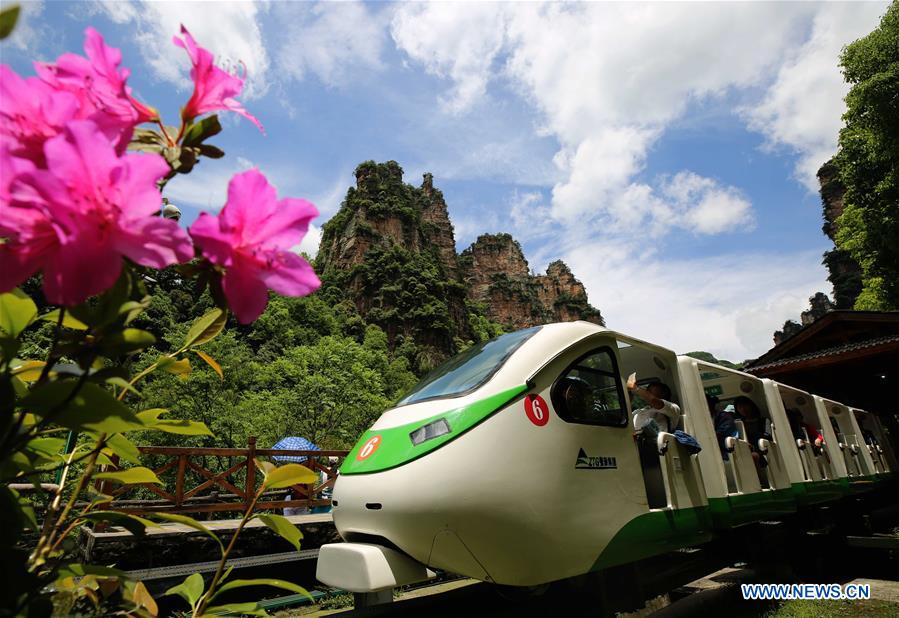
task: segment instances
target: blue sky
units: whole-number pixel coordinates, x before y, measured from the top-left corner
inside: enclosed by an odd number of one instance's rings
[[[338,207],[359,161],[396,159],[414,185],[429,170],[446,198],[461,251],[481,233],[508,231],[521,241],[532,269],[540,272],[552,259],[564,259],[586,286],[591,302],[603,311],[609,327],[683,352],[701,348],[734,361],[756,356],[770,348],[772,331],[804,309],[811,293],[830,290],[820,259],[830,242],[821,234],[821,211],[814,172],[835,150],[846,87],[837,68],[839,49],[876,27],[886,3],[712,3],[614,4],[205,2],[25,2],[21,26],[2,47],[3,62],[28,75],[31,59],[52,60],[65,51],[81,51],[84,27],[92,25],[122,52],[136,93],[173,124],[191,89],[186,54],[169,42],[182,22],[226,67],[242,62],[249,72],[242,102],[266,127],[266,136],[239,116],[224,118],[225,132],[215,140],[228,154],[222,161],[206,160],[189,176],[173,179],[166,194],[185,211],[185,222],[223,205],[228,178],[237,171],[257,165],[283,194],[314,200],[322,212],[303,249],[315,251],[320,226]]]

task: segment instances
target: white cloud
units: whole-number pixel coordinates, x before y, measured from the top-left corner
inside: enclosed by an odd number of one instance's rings
[[[267,5],[250,1],[209,3],[203,2],[151,2],[144,0],[107,1],[99,2],[99,6],[115,23],[132,24],[135,28],[135,42],[142,51],[145,61],[157,77],[186,90],[191,88],[189,73],[190,64],[185,51],[172,43],[172,37],[179,34],[182,24],[189,30],[199,45],[208,49],[215,55],[217,64],[232,72],[238,72],[244,66],[247,80],[241,98],[245,100],[258,98],[268,90],[270,60],[264,44],[259,22],[260,13],[265,10]]]
[[[503,4],[486,2],[460,4],[432,2],[428,3],[407,3],[399,5],[392,20],[391,33],[397,46],[404,51],[415,61],[423,65],[426,71],[437,76],[450,78],[454,85],[448,97],[442,101],[444,108],[453,113],[464,112],[475,101],[485,94],[492,64],[503,44],[505,30],[503,25],[507,12]]]
[[[566,253],[563,258],[585,285],[592,305],[600,307],[610,328],[671,348],[679,353],[696,350],[706,350],[721,358],[737,361],[758,356],[773,346],[772,335],[788,319],[796,319],[802,310],[807,309],[809,296],[824,288],[826,274],[820,263],[820,253],[815,251],[791,254],[739,253],[704,258],[672,259],[641,244],[603,241],[585,244]]]
[[[314,258],[317,254],[322,236],[322,229],[314,224],[310,224],[309,228],[300,245],[293,250],[299,253],[305,253],[311,257]]]
[[[661,186],[661,193],[672,203],[673,217],[671,223],[680,225],[701,234],[715,234],[745,228],[753,224],[750,202],[735,188],[722,186],[712,179],[699,176],[691,172],[680,172],[670,179],[664,180]]]
[[[173,177],[167,184],[163,193],[170,200],[177,205],[189,205],[205,210],[216,212],[223,207],[227,199],[227,186],[233,175],[254,167],[254,163],[240,156],[232,160],[215,161],[203,160],[194,169],[191,173],[186,175],[180,174]]]
[[[18,19],[14,29],[8,38],[4,40],[3,44],[12,46],[35,59],[51,60],[51,58],[41,58],[49,51],[50,43],[54,41],[58,42],[62,38],[47,22],[44,15],[46,4],[44,0],[31,0],[20,3],[20,10]]]
[[[836,152],[838,133],[842,125],[841,117],[845,109],[844,96],[849,91],[838,66],[839,55],[843,46],[873,30],[888,4],[881,2],[857,2],[853,3],[824,3],[814,17],[810,37],[799,49],[794,51],[780,68],[774,82],[767,91],[763,100],[757,106],[742,110],[751,128],[764,134],[770,145],[784,145],[799,154],[794,175],[812,192],[818,192],[817,169]]]
[[[392,35],[398,47],[429,73],[450,79],[449,108],[456,112],[472,109],[493,78],[514,87],[543,114],[543,132],[556,138],[560,147],[554,159],[562,177],[553,188],[551,215],[558,221],[581,228],[591,219],[608,231],[637,223],[650,226],[659,234],[676,222],[670,214],[686,210],[683,204],[671,204],[650,184],[636,182],[651,147],[693,100],[722,96],[732,89],[758,86],[799,36],[807,18],[817,9],[814,5],[703,3],[667,4],[473,4],[434,3],[401,5],[393,18]],[[701,233],[712,233],[750,222],[748,202],[733,188],[723,187],[689,207],[696,211],[684,224]]]
[[[275,4],[276,18],[284,28],[284,43],[277,53],[278,68],[297,80],[303,80],[310,72],[328,86],[342,86],[352,74],[361,70],[378,70],[382,67],[381,52],[385,38],[384,18],[368,10],[364,4],[355,2],[342,2],[311,4],[297,2]]]

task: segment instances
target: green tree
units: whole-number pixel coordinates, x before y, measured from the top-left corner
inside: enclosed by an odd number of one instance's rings
[[[398,390],[413,381],[415,377],[401,364],[391,363],[383,349],[373,349],[346,337],[326,336],[311,345],[292,347],[280,358],[270,363],[253,365],[257,376],[255,391],[245,396],[239,406],[238,413],[258,435],[262,445],[269,445],[287,435],[305,436],[323,448],[348,448],[399,395]]]
[[[835,160],[846,189],[844,210],[837,222],[837,247],[847,252],[861,265],[863,288],[855,304],[855,309],[886,310],[899,308],[899,2],[894,1],[887,10],[876,30],[846,47],[841,57],[841,65],[846,81],[852,85],[846,98],[847,108],[839,140],[840,150]]]

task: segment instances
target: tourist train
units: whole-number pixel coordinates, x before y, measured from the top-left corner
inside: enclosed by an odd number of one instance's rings
[[[899,468],[892,440],[875,415],[783,384],[706,362],[585,322],[548,324],[509,333],[460,353],[429,374],[393,408],[383,413],[347,455],[333,492],[333,521],[344,542],[321,547],[316,576],[325,584],[360,593],[384,590],[431,577],[435,569],[508,586],[536,586],[706,543],[734,528],[819,507],[884,486]],[[646,465],[638,453],[626,378],[634,372],[640,385],[659,380],[669,386],[682,414],[679,428],[697,440],[702,450],[695,455],[670,432],[662,430],[656,437],[657,465]],[[741,397],[751,399],[767,427],[765,437],[750,445],[744,424],[736,421],[737,435],[725,438],[719,447],[706,395],[725,405]],[[584,388],[573,394],[568,389],[574,382]],[[816,446],[809,432],[824,438]]]

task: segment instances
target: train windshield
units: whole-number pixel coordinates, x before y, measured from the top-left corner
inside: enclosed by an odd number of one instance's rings
[[[539,330],[539,326],[502,335],[489,341],[478,344],[451,358],[426,375],[403,399],[398,402],[397,406],[405,405],[426,400],[461,396],[476,389],[489,380],[518,348]]]

